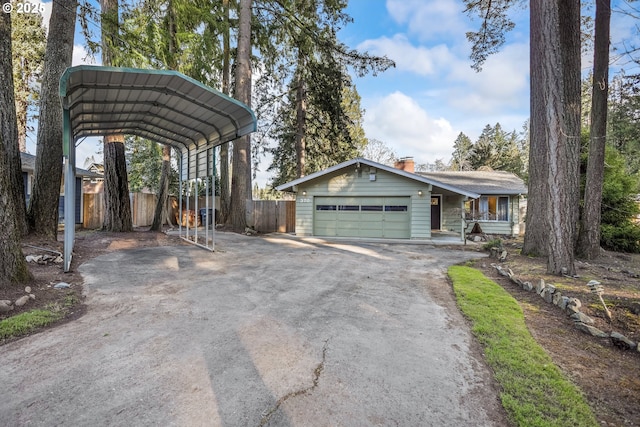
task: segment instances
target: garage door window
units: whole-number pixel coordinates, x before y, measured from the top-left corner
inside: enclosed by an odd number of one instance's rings
[[[360,206],[358,205],[339,205],[338,208],[338,210],[343,211],[358,211],[360,210]]]
[[[373,211],[383,211],[383,206],[381,205],[362,205],[361,208],[362,211],[370,212]]]
[[[404,205],[386,205],[384,210],[388,212],[405,212],[408,210],[408,206]]]
[[[316,208],[317,211],[335,211],[336,209],[336,205],[317,205]]]

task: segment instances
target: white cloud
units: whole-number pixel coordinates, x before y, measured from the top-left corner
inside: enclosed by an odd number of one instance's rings
[[[489,57],[483,67],[482,71],[478,73],[471,69],[469,61],[461,60],[452,64],[447,80],[452,86],[448,101],[450,105],[458,109],[479,114],[494,114],[501,109],[510,108],[528,108],[529,82],[529,52],[528,45],[522,44],[512,44],[507,46],[500,52]]]
[[[364,126],[367,137],[381,140],[394,149],[399,156],[413,156],[417,163],[432,163],[437,159],[441,158],[446,161],[450,156],[453,144],[457,133],[445,118],[433,118],[410,97],[400,92],[395,92],[366,106]]]
[[[389,13],[394,20],[399,24],[407,24],[410,33],[415,35],[424,40],[446,35],[447,36],[462,39],[465,35],[467,25],[465,16],[463,12],[463,7],[462,2],[454,0],[387,0],[386,6]]]
[[[81,45],[75,44],[73,49],[72,60],[72,66],[83,65],[85,64],[98,65],[95,59],[91,57],[85,48]]]
[[[396,34],[392,38],[384,37],[371,40],[367,40],[359,45],[357,49],[367,51],[373,54],[388,57],[396,62],[396,68],[400,71],[408,71],[423,76],[436,73],[442,66],[452,60],[453,57],[446,45],[438,45],[430,48],[423,46],[413,46],[406,36],[401,34]]]

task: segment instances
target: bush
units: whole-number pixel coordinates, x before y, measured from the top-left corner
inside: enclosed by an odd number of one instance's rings
[[[502,243],[501,239],[497,238],[494,239],[489,241],[483,245],[483,248],[486,250],[491,250],[492,248],[496,248],[501,249],[502,247]]]
[[[640,253],[640,226],[629,222],[622,225],[601,224],[601,245],[605,248],[613,251],[635,253]]]

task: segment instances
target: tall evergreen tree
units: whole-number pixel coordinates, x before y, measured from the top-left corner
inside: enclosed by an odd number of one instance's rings
[[[20,160],[17,139],[17,124],[15,112],[11,40],[11,14],[1,12],[0,17],[0,227],[2,231],[0,235],[0,286],[6,286],[10,284],[26,282],[30,277],[20,243],[22,233],[17,216],[21,214],[15,203],[22,203],[22,215],[24,215],[24,201],[18,202],[12,193],[16,191],[22,191],[22,185],[16,187],[12,175],[15,170],[20,170]]]
[[[12,30],[11,39],[13,46],[12,52],[13,62],[13,71],[16,105],[16,114],[18,122],[18,139],[21,152],[26,152],[26,140],[27,132],[34,130],[28,126],[29,110],[37,105],[39,92],[35,87],[40,81],[43,69],[46,41],[46,33],[43,23],[42,15],[30,13],[13,13],[12,18]]]
[[[470,138],[461,131],[454,143],[454,149],[451,161],[451,169],[461,171],[473,169],[470,159],[472,152],[473,144]]]
[[[37,138],[37,147],[33,189],[27,214],[29,229],[31,233],[43,236],[55,241],[57,237],[59,194],[62,175],[62,108],[59,96],[59,81],[65,69],[71,65],[75,27],[77,0],[54,0],[50,19],[40,97],[40,108]]]

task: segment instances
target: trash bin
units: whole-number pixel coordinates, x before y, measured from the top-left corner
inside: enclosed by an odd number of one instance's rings
[[[213,209],[211,208],[207,210],[206,208],[201,208],[203,209],[199,209],[199,213],[202,226],[207,225],[212,225],[212,224],[214,220],[213,213]]]

